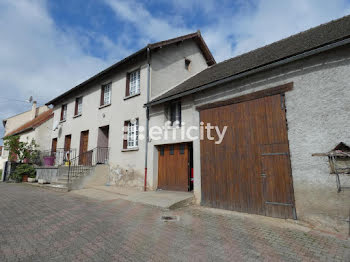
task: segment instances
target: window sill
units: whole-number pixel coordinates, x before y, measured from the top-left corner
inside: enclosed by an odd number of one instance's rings
[[[139,91],[139,93],[131,95],[124,97],[124,100],[126,100],[140,95],[141,94]]]
[[[102,105],[98,108],[101,109],[107,107],[111,105],[111,103],[104,105]]]
[[[63,123],[66,122],[66,119],[62,120],[60,120],[59,123]]]
[[[79,114],[74,116],[72,117],[75,118],[82,116],[82,114]]]
[[[135,151],[138,151],[140,149],[137,147],[133,148],[129,148],[120,150],[123,152]]]

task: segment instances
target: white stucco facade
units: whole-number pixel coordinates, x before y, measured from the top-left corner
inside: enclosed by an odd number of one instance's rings
[[[313,157],[313,153],[327,152],[333,149],[338,143],[343,142],[350,146],[349,98],[350,94],[350,45],[326,52],[261,73],[257,74],[219,86],[182,98],[182,118],[186,126],[193,125],[199,126],[200,118],[196,107],[202,105],[235,97],[261,90],[293,82],[294,88],[285,94],[287,112],[288,132],[294,189],[297,218],[314,224],[339,230],[346,230],[350,204],[350,190],[337,193],[335,176],[330,174],[328,159],[324,157]],[[158,155],[156,145],[167,143],[185,142],[180,137],[180,129],[178,129],[177,139],[173,141],[151,141],[149,147],[149,157],[150,183],[153,188],[157,188],[157,163]],[[194,172],[194,192],[197,202],[201,202],[200,144],[199,140],[193,140]],[[164,113],[164,105],[157,105],[151,108],[150,126],[162,126],[166,120]],[[350,186],[350,179],[349,175],[342,175],[341,180],[344,185]],[[194,130],[193,134],[200,135]]]
[[[60,123],[58,129],[51,133],[51,139],[58,138],[57,148],[64,148],[65,135],[71,135],[71,149],[75,149],[79,152],[81,132],[89,129],[88,150],[92,150],[98,146],[98,127],[109,126],[109,133],[108,146],[110,149],[109,160],[110,170],[109,183],[120,185],[142,187],[144,183],[145,151],[145,141],[141,136],[145,136],[146,112],[144,105],[147,101],[147,90],[148,68],[146,59],[128,65],[115,72],[112,76],[99,81],[94,84],[83,89],[83,91],[70,95],[65,99],[54,105],[54,117],[53,121]],[[150,95],[154,96],[162,93],[183,81],[187,78],[206,68],[207,64],[202,53],[196,43],[190,39],[179,43],[166,46],[155,52],[151,52],[150,67]],[[131,150],[127,150],[123,149],[123,134],[124,122],[134,118],[139,120],[140,132],[139,146]],[[130,97],[125,97],[126,81],[126,74],[140,68],[140,94]],[[111,83],[111,104],[100,108],[101,85]],[[74,115],[75,99],[82,96],[83,98],[81,116],[75,117]],[[60,121],[60,117],[62,104],[67,104],[67,116],[65,121]],[[191,60],[191,66],[190,70],[186,70],[184,61],[185,57]],[[51,143],[48,143],[48,147],[51,148]]]

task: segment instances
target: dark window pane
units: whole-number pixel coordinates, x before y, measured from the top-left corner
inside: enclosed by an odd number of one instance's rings
[[[160,147],[160,155],[163,156],[164,156],[164,147],[162,147],[164,146]]]
[[[170,145],[170,155],[174,155],[174,145]]]
[[[185,148],[185,144],[180,144],[180,154],[184,154]]]

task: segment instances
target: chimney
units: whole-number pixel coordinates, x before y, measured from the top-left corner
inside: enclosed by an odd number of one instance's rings
[[[33,101],[32,106],[31,115],[31,119],[34,119],[37,115],[37,102],[35,101]]]

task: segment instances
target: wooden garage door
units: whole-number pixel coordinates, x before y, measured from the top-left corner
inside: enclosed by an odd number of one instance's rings
[[[188,144],[182,143],[181,144],[163,145],[158,147],[158,189],[168,190],[183,191],[188,191],[189,187],[189,148]]]
[[[228,127],[223,142],[218,145],[207,139],[201,141],[201,166],[202,204],[207,206],[283,218],[293,218],[294,201],[290,163],[284,100],[284,96],[279,94],[249,101],[204,110],[200,112],[201,121],[219,127],[221,131],[224,126]]]

